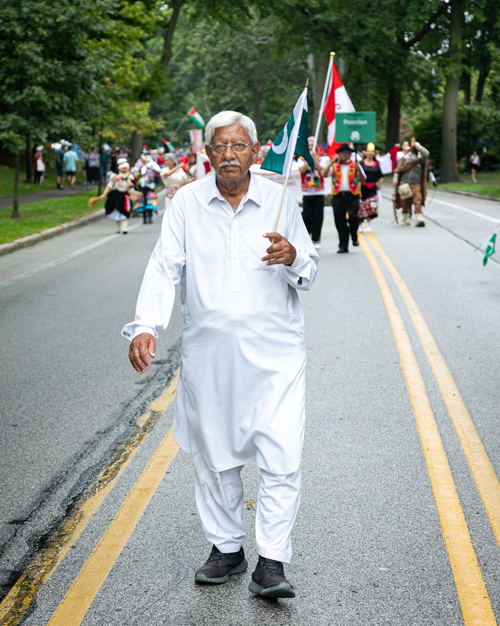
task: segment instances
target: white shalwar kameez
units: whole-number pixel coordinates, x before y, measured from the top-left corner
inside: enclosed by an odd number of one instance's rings
[[[157,337],[169,324],[175,297],[175,287],[180,281],[183,319],[182,361],[174,417],[174,437],[181,448],[192,455],[196,476],[196,499],[207,539],[225,553],[238,551],[245,535],[242,520],[243,491],[239,473],[244,463],[255,462],[262,471],[256,525],[258,553],[264,557],[289,563],[291,555],[290,535],[300,500],[300,469],[305,417],[305,371],[304,320],[297,289],[308,290],[314,281],[319,257],[304,226],[298,205],[291,193],[286,192],[278,230],[296,249],[296,258],[291,266],[277,265],[268,266],[261,260],[270,244],[262,234],[273,231],[283,187],[251,173],[248,191],[235,212],[218,190],[214,174],[182,187],[175,196],[163,219],[161,235],[148,264],[138,299],[135,321],[125,326],[122,334],[131,340],[144,331]]]

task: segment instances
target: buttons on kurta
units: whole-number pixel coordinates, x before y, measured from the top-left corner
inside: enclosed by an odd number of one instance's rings
[[[235,215],[231,221],[231,260],[230,265],[231,287],[231,292],[239,292],[239,278],[240,268],[239,264],[240,256],[240,241],[239,220],[237,220]]]

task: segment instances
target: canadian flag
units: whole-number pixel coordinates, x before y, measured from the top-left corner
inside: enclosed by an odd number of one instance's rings
[[[349,97],[332,58],[332,69],[328,93],[324,109],[324,113],[328,127],[327,142],[327,155],[331,158],[335,155],[340,144],[335,142],[335,123],[336,113],[350,113],[356,111]]]

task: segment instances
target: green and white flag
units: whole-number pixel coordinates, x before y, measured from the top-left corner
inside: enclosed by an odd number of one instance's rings
[[[202,116],[197,111],[194,106],[188,111],[187,115],[195,124],[198,128],[202,128],[205,126],[205,122]]]
[[[496,239],[498,231],[500,224],[493,231],[483,242],[480,247],[485,250],[485,254],[483,260],[483,265],[486,265],[489,257],[490,257],[495,253]]]
[[[270,148],[261,166],[261,169],[275,172],[286,177],[290,177],[294,153],[301,156],[307,161],[314,171],[314,162],[308,147],[308,124],[307,101],[307,89],[304,89],[295,106],[292,115]]]

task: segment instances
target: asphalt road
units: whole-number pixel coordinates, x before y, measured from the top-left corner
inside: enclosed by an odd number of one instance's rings
[[[481,253],[473,251],[500,221],[500,203],[440,192],[430,192],[425,229],[396,226],[388,200],[373,225],[375,241],[368,237],[347,255],[339,255],[331,210],[326,212],[319,274],[311,292],[301,295],[306,317],[308,361],[307,382],[307,431],[303,462],[303,500],[294,532],[294,559],[286,571],[297,592],[297,599],[268,602],[248,595],[249,572],[215,588],[196,587],[192,575],[211,550],[203,536],[194,501],[193,476],[189,456],[170,448],[155,479],[152,458],[171,427],[174,403],[168,404],[110,491],[34,598],[25,592],[24,610],[0,615],[0,624],[24,623],[33,626],[50,625],[230,625],[271,624],[488,626],[500,618],[500,551],[492,529],[500,519],[488,499],[495,491],[495,477],[477,487],[439,386],[405,303],[376,249],[377,241],[396,266],[430,329],[477,432],[462,444],[483,442],[485,457],[478,456],[478,467],[486,467],[489,456],[494,474],[500,476],[498,317],[500,297],[500,264],[492,260],[483,268]],[[103,220],[0,259],[0,295],[3,356],[0,362],[1,400],[0,575],[6,592],[41,548],[50,546],[54,530],[106,465],[153,400],[173,378],[177,367],[181,321],[178,307],[158,350],[157,364],[142,378],[130,369],[120,329],[131,317],[146,262],[158,235],[160,219],[152,226],[135,226],[127,236],[113,236],[113,223]],[[381,291],[368,257],[372,250],[401,315],[394,332],[408,338],[416,363],[408,365],[409,351],[397,346]],[[247,536],[245,547],[252,571],[256,561],[253,527],[259,473],[253,466],[244,469]],[[429,462],[428,451],[435,442],[422,431],[425,397],[437,425],[445,456]],[[152,498],[140,504],[129,494],[144,493],[137,481],[144,470]],[[102,547],[114,523],[124,549]],[[454,482],[442,500],[442,469],[448,462]],[[136,512],[137,520],[119,517],[122,505]],[[477,570],[474,591],[466,573]],[[458,506],[451,503],[449,491],[456,490]],[[455,562],[456,553],[465,565],[465,574]],[[470,535],[469,552],[460,543]],[[95,570],[87,561],[94,549]]]

